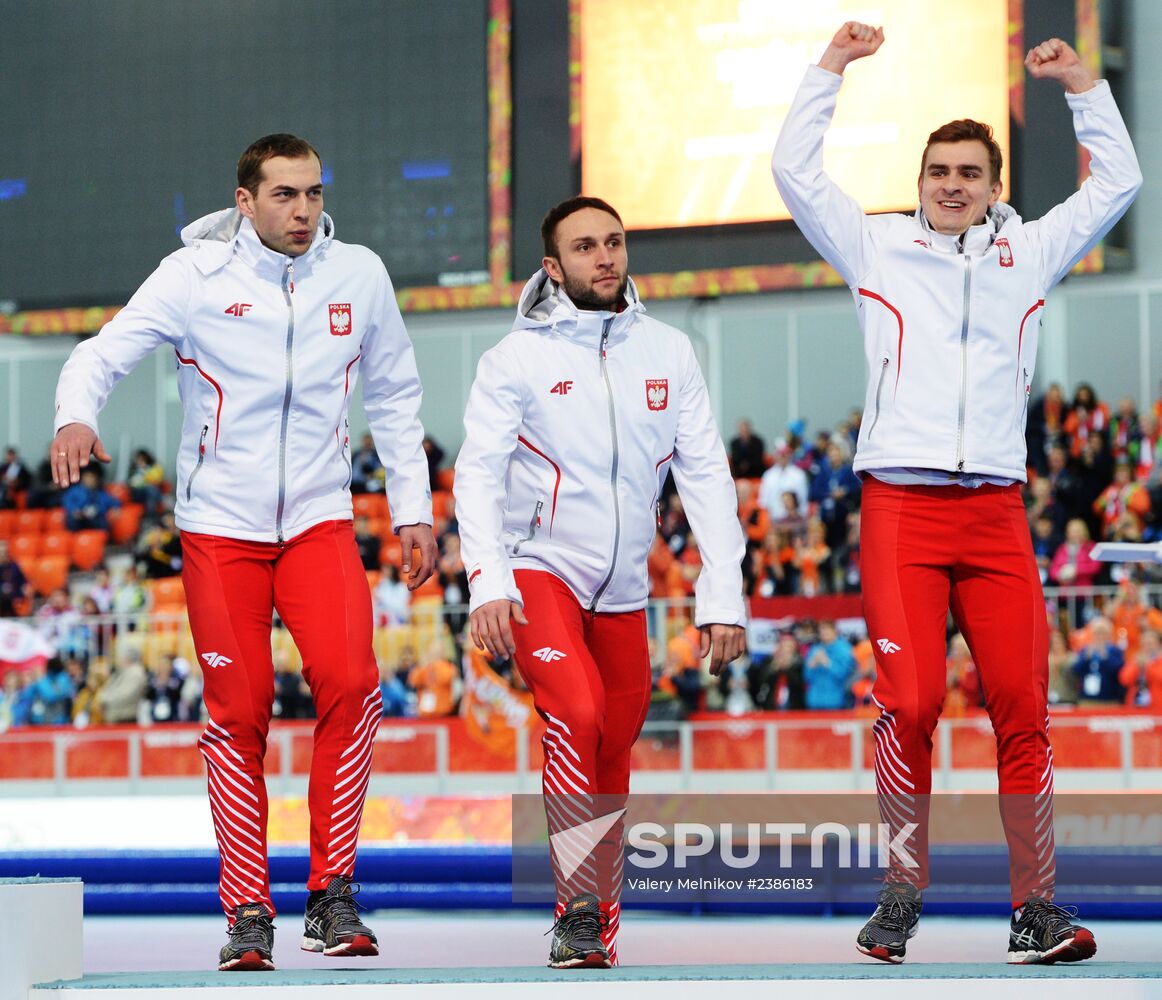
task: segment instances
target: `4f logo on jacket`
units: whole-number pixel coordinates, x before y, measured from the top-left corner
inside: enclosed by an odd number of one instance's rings
[[[350,334],[352,322],[350,303],[331,303],[328,308],[330,331],[333,336],[345,336]]]
[[[225,308],[224,313],[237,317],[243,317],[252,307],[251,303],[237,302]]]
[[[1001,267],[1008,267],[1010,268],[1014,266],[1014,260],[1009,241],[1007,238],[1000,238],[995,241],[995,245],[998,249],[1000,254],[999,261]]]
[[[558,381],[550,390],[551,394],[567,395],[573,386],[573,380],[567,380],[565,381]]]
[[[647,379],[645,382],[646,396],[648,408],[653,411],[666,410],[668,402],[668,379]]]

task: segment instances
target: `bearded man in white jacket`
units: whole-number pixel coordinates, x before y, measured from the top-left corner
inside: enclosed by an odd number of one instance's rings
[[[823,146],[846,65],[879,50],[884,30],[851,21],[839,29],[817,65],[809,67],[776,144],[772,165],[779,190],[802,232],[850,286],[857,306],[870,373],[854,468],[863,478],[861,532],[864,612],[876,659],[876,782],[882,818],[896,836],[902,832],[913,867],[894,857],[875,912],[856,940],[860,953],[898,963],[917,928],[927,876],[927,818],[932,776],[932,738],[946,692],[945,623],[950,608],[972,651],[997,739],[1000,807],[1009,849],[1012,907],[1007,961],[1022,964],[1085,960],[1097,951],[1092,932],[1073,923],[1077,913],[1054,904],[1055,854],[1052,827],[1053,764],[1048,732],[1048,634],[1044,601],[1020,493],[1026,462],[1024,429],[1044,296],[1126,211],[1142,181],[1130,139],[1106,82],[1095,80],[1068,44],[1053,38],[1031,49],[1024,63],[1032,77],[1062,84],[1079,141],[1090,151],[1091,175],[1074,195],[1036,221],[1025,222],[1001,200],[1001,151],[988,126],[965,118],[933,131],[921,160],[916,214],[869,216],[822,171]]]
[[[629,276],[625,231],[616,210],[600,199],[578,196],[550,210],[543,223],[544,266],[524,287],[512,333],[481,358],[464,417],[466,437],[457,461],[454,486],[463,557],[470,585],[471,637],[496,658],[513,655],[545,722],[543,788],[551,833],[615,812],[629,790],[630,750],[646,717],[652,683],[644,611],[649,594],[647,555],[655,537],[658,500],[667,471],[672,470],[704,562],[695,589],[695,619],[713,675],[745,650],[741,567],[744,545],[727,459],[692,345],[684,334],[647,316]],[[590,857],[568,878],[554,853],[558,905],[549,965],[560,968],[616,965],[623,825],[614,821]]]
[[[335,957],[379,954],[375,935],[361,920],[352,897],[356,845],[381,710],[369,589],[352,530],[349,404],[361,367],[364,373],[364,404],[386,474],[393,521],[413,589],[433,573],[435,559],[430,488],[418,413],[422,392],[413,353],[384,264],[371,250],[334,240],[334,224],[324,212],[320,157],[307,141],[282,133],[261,137],[241,155],[234,208],[200,219],[182,232],[185,247],[168,256],[109,324],[74,350],[59,376],[51,460],[57,485],[74,484],[91,457],[110,460],[98,434],[98,414],[115,384],[159,345],[173,350],[183,413],[182,441],[177,463],[176,523],[182,532],[183,579],[193,637],[201,663],[209,722],[199,744],[207,765],[211,808],[221,859],[219,894],[230,934],[219,955],[219,970],[271,970],[274,916],[267,851],[267,801],[263,763],[274,695],[271,628],[276,609],[297,643],[317,711],[309,789],[310,865],[303,949]]]

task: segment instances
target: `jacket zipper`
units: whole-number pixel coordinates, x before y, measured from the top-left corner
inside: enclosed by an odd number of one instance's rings
[[[589,606],[590,614],[596,614],[598,603],[611,581],[615,572],[618,552],[620,544],[620,513],[617,484],[619,456],[614,396],[607,369],[607,346],[609,330],[612,322],[612,316],[604,320],[600,349],[599,364],[601,373],[607,392],[609,417],[612,445],[612,457],[610,477],[614,519],[614,541],[609,571],[595,592]]]
[[[519,553],[520,548],[524,543],[532,540],[540,523],[541,514],[544,504],[544,500],[538,500],[536,504],[534,512],[530,521],[528,531],[526,535],[523,539],[519,539],[514,546],[513,551],[514,555]]]
[[[1023,398],[1021,421],[1022,428],[1027,421],[1027,413],[1029,401],[1029,377],[1027,368],[1023,368],[1022,373],[1023,377],[1021,387]]]
[[[349,489],[351,484],[353,474],[351,457],[348,450],[349,440],[349,421],[345,417],[344,422],[344,436],[340,446],[341,456],[345,462],[348,468],[348,477],[343,489]]]
[[[968,362],[967,347],[971,282],[971,258],[966,254],[964,255],[965,269],[962,326],[960,339],[961,355],[961,377],[958,416],[956,466],[957,472],[963,472],[965,461],[964,449],[965,445],[964,438],[967,389],[967,366]]]
[[[276,515],[276,529],[277,541],[281,548],[285,543],[282,520],[284,512],[286,495],[286,451],[289,411],[293,387],[293,361],[294,315],[292,298],[294,261],[288,263],[282,282],[282,288],[288,311],[288,317],[285,356],[285,389],[281,415],[278,462],[278,495]]]
[[[881,365],[881,370],[877,386],[875,398],[875,410],[872,422],[868,432],[868,441],[874,431],[880,415],[882,389],[884,381],[889,363],[889,359],[886,355],[882,360]]]
[[[191,501],[192,488],[193,482],[203,465],[205,452],[205,442],[209,429],[208,424],[203,426],[200,436],[198,450],[197,462],[188,479],[187,483],[186,496],[187,502]]]

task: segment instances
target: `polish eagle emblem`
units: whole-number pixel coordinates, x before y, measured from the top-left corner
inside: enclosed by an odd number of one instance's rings
[[[649,410],[658,411],[666,409],[668,401],[668,379],[647,379],[645,383],[647,404]]]
[[[335,303],[328,306],[329,311],[330,333],[335,336],[345,336],[351,332],[351,307],[349,303]]]

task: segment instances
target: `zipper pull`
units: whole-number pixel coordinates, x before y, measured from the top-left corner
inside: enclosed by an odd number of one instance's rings
[[[293,262],[289,262],[287,270],[288,278],[288,285],[290,293],[294,294],[294,267]]]

